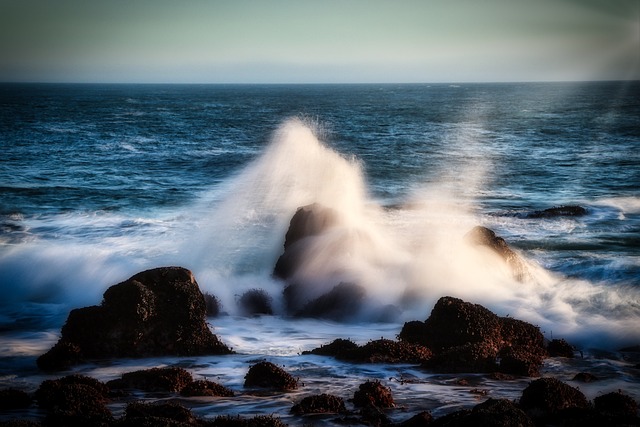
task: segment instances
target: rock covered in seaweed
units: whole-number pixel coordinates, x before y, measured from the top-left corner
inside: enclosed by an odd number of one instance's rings
[[[175,367],[166,367],[162,368],[153,368],[124,373],[120,379],[110,381],[107,385],[113,389],[118,389],[129,388],[142,390],[150,392],[179,392],[194,381],[191,374],[183,368]]]
[[[425,367],[440,372],[488,372],[499,371],[505,373],[529,376],[539,376],[538,369],[546,355],[544,347],[544,337],[538,328],[524,321],[507,317],[500,317],[482,306],[451,297],[442,297],[436,303],[428,319],[424,322],[414,321],[405,323],[399,335],[400,340],[423,345],[433,351],[433,356],[425,363]]]
[[[332,342],[312,350],[303,352],[302,354],[311,354],[331,356],[341,360],[358,363],[422,363],[427,361],[432,356],[432,352],[427,348],[419,344],[409,343],[405,341],[396,341],[385,339],[373,340],[362,346],[356,344],[349,340],[341,339],[337,339]]]
[[[291,413],[300,415],[301,414],[333,413],[343,413],[347,411],[343,399],[334,395],[323,393],[324,394],[308,396],[304,398],[298,403],[291,408]]]
[[[206,307],[205,300],[193,275],[190,271],[180,267],[164,267],[145,271],[107,289],[101,305],[72,310],[61,332],[61,338],[55,346],[37,359],[38,367],[47,370],[62,369],[89,359],[116,357],[144,357],[164,355],[187,355],[228,354],[232,351],[213,334],[206,323]]]
[[[283,369],[273,363],[266,361],[262,361],[251,366],[245,377],[244,387],[255,387],[272,389],[284,391],[296,390],[298,386],[298,381]]]

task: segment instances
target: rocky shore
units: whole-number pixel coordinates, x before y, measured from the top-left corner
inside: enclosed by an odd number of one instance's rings
[[[424,320],[407,321],[397,332],[396,339],[377,339],[361,345],[344,336],[302,353],[301,357],[333,358],[347,364],[402,365],[426,374],[451,375],[484,375],[499,383],[525,378],[528,382],[516,399],[493,398],[486,390],[469,388],[477,397],[477,404],[463,409],[454,409],[436,417],[418,404],[407,406],[396,402],[391,388],[384,381],[363,376],[357,387],[348,386],[306,391],[305,381],[270,360],[251,360],[241,388],[196,376],[183,366],[163,366],[125,372],[118,378],[106,382],[84,375],[67,373],[72,367],[107,359],[127,358],[140,359],[162,356],[197,357],[239,357],[237,353],[215,334],[207,321],[220,311],[216,296],[203,294],[191,271],[180,267],[165,267],[144,271],[107,289],[100,305],[71,310],[56,345],[37,359],[38,368],[49,375],[62,373],[54,379],[44,380],[34,393],[15,388],[0,389],[0,426],[272,426],[297,425],[442,426],[639,426],[638,403],[623,390],[602,392],[590,400],[581,390],[540,371],[545,362],[553,358],[572,359],[578,354],[571,344],[561,338],[547,340],[537,326],[512,317],[501,317],[480,305],[450,296],[440,297]],[[339,283],[327,293],[310,300],[303,300],[305,283],[290,281],[305,253],[304,240],[335,226],[339,219],[336,213],[316,204],[300,208],[292,218],[283,253],[273,274],[284,281],[283,297],[289,316],[343,320],[359,308],[365,290],[357,284]],[[288,395],[291,403],[284,413],[250,415],[245,413],[196,415],[198,407],[220,398],[231,404],[247,395],[276,400]],[[496,252],[512,270],[515,280],[526,280],[526,265],[494,231],[478,226],[466,235],[469,244]],[[259,289],[250,290],[236,300],[243,315],[272,315],[270,296]],[[572,381],[586,384],[599,380],[593,372],[579,372]],[[566,209],[544,215],[581,214]],[[429,395],[415,396],[414,401],[429,400]],[[631,348],[629,352],[640,356],[640,348]],[[28,413],[28,418],[11,416]],[[640,372],[640,364],[630,367]],[[466,379],[455,379],[463,386]]]

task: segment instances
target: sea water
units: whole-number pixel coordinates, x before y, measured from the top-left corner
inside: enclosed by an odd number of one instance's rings
[[[493,397],[518,398],[528,379],[496,384],[484,376],[469,376],[472,386],[459,386],[456,377],[434,375],[411,366],[354,365],[300,353],[341,337],[363,344],[379,337],[394,339],[405,320],[425,320],[439,297],[449,295],[483,305],[500,315],[523,319],[539,326],[547,338],[565,338],[587,355],[584,360],[548,360],[543,371],[568,382],[578,369],[601,370],[606,382],[582,388],[590,397],[621,388],[640,398],[638,375],[619,348],[640,343],[640,84],[636,82],[367,85],[0,85],[0,385],[35,389],[44,376],[35,366],[35,358],[54,344],[70,309],[100,303],[104,290],[142,270],[175,264],[191,269],[201,288],[219,298],[224,315],[209,319],[215,333],[238,353],[238,357],[162,358],[111,361],[73,369],[106,381],[141,366],[176,365],[240,391],[244,375],[252,361],[265,358],[286,366],[306,384],[303,391],[267,399],[245,396],[239,401],[220,399],[195,406],[202,413],[272,413],[285,416],[292,402],[315,391],[350,397],[363,377],[385,380],[403,405],[442,413],[486,399],[468,391],[483,387]],[[310,284],[309,299],[342,282],[355,282],[367,290],[365,307],[345,323],[288,317],[281,298],[284,283],[271,277],[291,218],[298,207],[318,202],[340,213],[340,226],[310,243],[309,256],[295,278]],[[520,282],[494,255],[468,247],[463,236],[476,225],[490,227],[524,259],[530,275]],[[271,295],[275,316],[241,317],[235,301],[249,289],[262,289]],[[560,205],[579,205],[587,210],[585,215],[535,218],[530,213]],[[393,305],[396,317],[380,317],[381,310]]]

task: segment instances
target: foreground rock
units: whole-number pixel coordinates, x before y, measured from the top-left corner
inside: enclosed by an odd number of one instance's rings
[[[400,340],[425,346],[433,352],[433,356],[425,363],[425,367],[440,372],[491,372],[498,371],[503,373],[530,376],[539,376],[539,367],[546,356],[544,345],[544,337],[538,328],[526,322],[506,317],[499,317],[484,307],[451,297],[442,297],[435,305],[428,319],[424,322],[414,321],[405,323],[399,335]]]
[[[337,339],[332,342],[315,349],[303,352],[303,354],[314,354],[318,355],[331,356],[341,360],[357,363],[423,363],[429,360],[433,353],[427,348],[421,345],[400,341],[395,341],[386,339],[374,340],[369,342],[363,346],[359,346],[351,341],[343,339]]]
[[[298,385],[298,381],[283,369],[270,362],[262,361],[250,367],[248,372],[245,377],[244,387],[255,387],[273,389],[281,391],[288,391],[297,389]]]
[[[118,379],[110,381],[107,385],[113,389],[137,389],[152,392],[179,392],[194,381],[189,372],[182,368],[176,367],[166,367],[164,368],[153,368],[125,373]]]
[[[343,413],[347,412],[343,399],[337,396],[325,393],[318,395],[308,396],[302,399],[302,401],[294,405],[291,410],[291,413],[299,415],[305,414],[332,413]]]
[[[37,359],[40,369],[51,370],[63,369],[86,360],[117,357],[146,357],[166,355],[188,356],[213,354],[228,354],[232,351],[213,334],[206,323],[206,303],[195,279],[190,271],[179,267],[165,267],[145,271],[137,274],[125,281],[107,289],[101,305],[72,310],[61,332],[61,338],[53,348]]]

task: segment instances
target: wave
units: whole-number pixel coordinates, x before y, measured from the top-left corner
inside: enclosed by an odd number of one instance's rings
[[[284,237],[296,208],[318,202],[338,213],[338,223],[329,231],[306,241],[305,257],[292,280],[308,283],[307,298],[315,297],[346,281],[366,288],[366,304],[357,321],[374,321],[381,307],[392,305],[401,313],[396,321],[426,319],[436,300],[446,294],[484,305],[499,315],[515,317],[537,324],[547,334],[602,348],[640,341],[640,293],[637,288],[573,279],[543,268],[529,250],[516,250],[530,273],[525,280],[517,280],[505,262],[492,252],[469,245],[464,237],[474,226],[495,224],[496,217],[481,215],[472,194],[481,192],[485,182],[482,168],[471,168],[454,180],[449,173],[444,180],[419,187],[403,202],[388,208],[380,205],[368,192],[363,166],[357,158],[341,155],[319,139],[319,125],[295,118],[281,125],[262,154],[222,184],[215,187],[191,205],[166,213],[160,224],[149,220],[115,220],[110,212],[102,222],[119,229],[130,228],[133,232],[97,238],[73,240],[62,236],[57,240],[33,241],[2,248],[0,255],[0,297],[3,301],[4,327],[11,327],[24,304],[57,313],[64,307],[98,304],[105,289],[141,270],[162,265],[181,265],[193,271],[202,289],[219,297],[225,310],[234,314],[236,297],[248,289],[261,288],[273,297],[276,313],[285,315],[282,293],[285,283],[272,277],[274,265],[283,251]],[[606,202],[623,204],[626,213],[638,208],[637,199],[625,198]],[[58,317],[50,324],[59,324],[65,319]],[[48,309],[47,303],[59,308]]]

